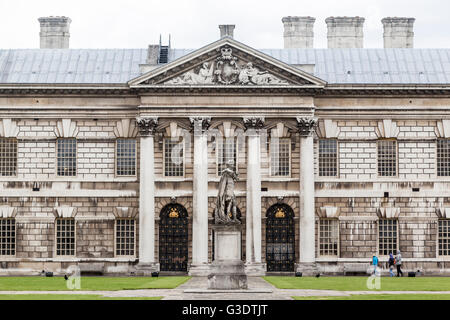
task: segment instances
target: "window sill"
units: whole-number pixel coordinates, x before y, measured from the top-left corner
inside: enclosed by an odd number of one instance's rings
[[[299,178],[285,177],[269,177],[261,179],[262,182],[296,182],[301,180]]]
[[[192,182],[193,180],[192,178],[176,177],[156,177],[155,180],[155,182]]]

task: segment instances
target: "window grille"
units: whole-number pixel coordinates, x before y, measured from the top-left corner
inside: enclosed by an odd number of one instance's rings
[[[117,139],[116,144],[116,176],[136,176],[136,139]]]
[[[379,221],[379,254],[382,255],[396,254],[397,248],[397,239],[398,235],[397,226],[397,220],[389,219],[383,219]]]
[[[75,256],[75,219],[71,218],[57,218],[56,221],[56,256]]]
[[[338,172],[337,165],[338,154],[337,151],[337,139],[319,139],[319,176],[323,176],[336,177]]]
[[[339,221],[335,219],[319,219],[319,254],[322,256],[338,256],[339,229]]]
[[[135,253],[135,219],[122,218],[124,219],[116,219],[116,256],[133,256]]]
[[[397,175],[397,144],[395,140],[378,140],[378,175],[382,177],[391,177]]]
[[[236,171],[237,158],[236,157],[236,137],[224,137],[218,140],[218,144],[217,148],[218,156],[217,155],[218,163],[218,175],[220,176],[223,170],[227,167],[227,164],[230,160],[233,164],[232,169]]]
[[[450,176],[450,139],[438,139],[437,142],[437,175],[440,176]]]
[[[0,256],[15,256],[16,233],[15,224],[15,219],[11,218],[1,218],[0,221]]]
[[[285,177],[290,176],[290,162],[291,144],[291,140],[287,138],[282,139],[271,139],[270,150],[271,176],[277,176],[281,177],[281,176]]]
[[[167,177],[180,177],[184,176],[184,148],[183,139],[164,138],[164,175]]]
[[[0,138],[0,176],[17,176],[17,139],[13,138]]]
[[[77,154],[76,150],[77,148],[77,143],[75,138],[65,138],[57,140],[57,176],[76,176],[76,158]]]
[[[439,220],[439,224],[438,226],[439,230],[438,235],[439,255],[442,256],[449,256],[450,254],[450,219],[446,219],[448,220]]]

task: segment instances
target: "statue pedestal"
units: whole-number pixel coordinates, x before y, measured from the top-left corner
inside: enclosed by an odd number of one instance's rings
[[[214,235],[214,260],[210,267],[211,272],[208,276],[208,289],[230,290],[237,289],[247,289],[247,277],[245,273],[245,269],[244,264],[241,258],[241,231],[242,225],[239,224],[235,225],[213,225]]]

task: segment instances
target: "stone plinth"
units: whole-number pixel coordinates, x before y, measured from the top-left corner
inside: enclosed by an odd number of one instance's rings
[[[224,290],[247,289],[247,277],[245,273],[244,263],[241,259],[241,225],[213,225],[214,235],[214,260],[211,266],[211,272],[208,276],[208,289]]]
[[[150,276],[155,272],[159,272],[160,270],[160,268],[159,263],[140,263],[136,265],[136,275],[141,276]]]

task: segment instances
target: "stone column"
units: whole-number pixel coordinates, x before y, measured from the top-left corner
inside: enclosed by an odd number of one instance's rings
[[[306,118],[298,117],[297,120],[298,131],[300,136],[300,227],[299,246],[300,250],[299,262],[297,266],[297,271],[301,272],[305,275],[311,275],[317,271],[315,264],[315,198],[314,191],[315,187],[314,182],[314,154],[313,137],[314,129],[317,124],[317,119],[312,117]]]
[[[193,183],[193,213],[192,250],[192,263],[189,270],[189,275],[194,276],[207,276],[209,272],[208,255],[208,165],[207,130],[210,125],[211,117],[191,117],[190,121],[193,127],[194,133],[194,148],[193,152],[194,158]]]
[[[138,269],[141,269],[140,273],[147,274],[155,271],[159,271],[159,264],[155,259],[155,203],[154,199],[155,195],[154,172],[154,136],[158,121],[158,117],[139,117],[136,120],[140,136],[140,174],[139,209],[139,260]]]
[[[262,263],[261,254],[261,183],[260,146],[261,142],[260,137],[260,130],[264,124],[264,117],[249,117],[243,119],[246,129],[246,133],[248,146],[247,151],[247,174],[246,217],[246,274],[254,276],[259,275],[264,275],[266,270],[265,264]]]

